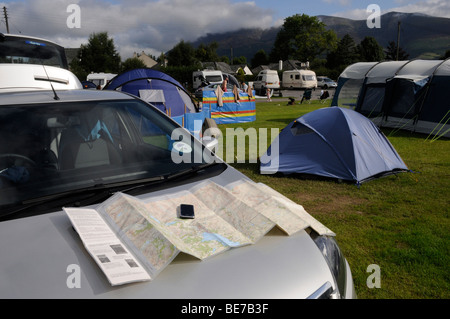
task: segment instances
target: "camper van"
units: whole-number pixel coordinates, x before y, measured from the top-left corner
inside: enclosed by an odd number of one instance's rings
[[[87,76],[87,81],[93,82],[98,88],[100,86],[101,89],[103,89],[109,81],[113,79],[117,74],[107,73],[92,73]]]
[[[280,89],[280,82],[278,74],[278,72],[274,70],[261,70],[256,78],[256,79],[253,83],[253,85],[257,95],[265,95],[266,89],[267,88],[269,88],[275,91]]]
[[[217,70],[205,70],[201,71],[194,71],[193,74],[193,89],[196,89],[200,87],[212,84],[221,84],[223,81],[223,74],[221,71]]]
[[[63,47],[55,43],[45,39],[29,36],[13,34],[6,34],[0,33],[0,64],[28,64],[42,65],[62,68],[67,70],[69,69],[65,52]]]
[[[308,70],[292,70],[283,72],[282,81],[282,87],[286,89],[300,89],[313,88],[317,88],[317,81],[315,72]]]
[[[0,93],[11,91],[25,91],[33,89],[53,89],[57,90],[78,89],[82,88],[80,81],[73,73],[68,70],[67,58],[63,47],[55,43],[45,39],[22,35],[6,34],[0,33]]]

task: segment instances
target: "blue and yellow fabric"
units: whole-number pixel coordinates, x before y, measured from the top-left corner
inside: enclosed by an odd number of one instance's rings
[[[255,97],[253,96],[249,97],[248,93],[239,92],[239,96],[238,100],[232,92],[224,92],[222,98],[222,106],[220,106],[215,91],[203,91],[203,102],[202,109],[206,116],[214,119],[217,124],[223,124],[238,123],[251,122],[256,120],[256,110]]]

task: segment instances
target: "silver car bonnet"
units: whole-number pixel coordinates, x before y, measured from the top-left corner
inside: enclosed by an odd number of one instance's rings
[[[119,286],[111,286],[102,272],[86,250],[66,214],[60,211],[53,213],[3,222],[0,223],[0,298],[253,298],[307,298],[327,282],[333,283],[333,279],[325,260],[306,231],[301,231],[289,237],[277,229],[273,230],[255,244],[230,250],[212,258],[202,261],[181,253],[153,281],[136,283]],[[233,169],[229,169],[212,180],[225,184],[243,176]],[[74,269],[78,269],[80,279],[78,287],[69,288]],[[174,190],[184,187],[179,185]]]

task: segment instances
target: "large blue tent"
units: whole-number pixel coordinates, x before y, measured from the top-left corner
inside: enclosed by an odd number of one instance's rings
[[[444,137],[450,138],[450,109],[449,105],[450,95],[450,57],[445,60],[422,60],[418,59],[403,61],[361,62],[350,65],[341,73],[332,103],[333,106],[341,106],[351,108],[369,118],[380,127],[387,127],[406,130],[433,135],[437,138]]]
[[[128,71],[118,75],[109,82],[104,89],[109,90],[120,90],[135,95],[159,108],[162,111],[173,117],[182,115],[186,113],[194,113],[198,111],[189,94],[180,83],[168,75],[160,71],[147,68],[141,68]]]
[[[281,131],[279,135],[271,145],[265,155],[261,159],[271,159],[267,163],[261,160],[261,173],[265,174],[280,173],[289,174],[293,173],[310,174],[339,179],[353,181],[359,184],[374,178],[408,170],[405,164],[389,141],[374,123],[364,116],[353,110],[339,107],[330,107],[316,110],[298,118]]]
[[[190,95],[179,82],[170,76],[160,71],[147,68],[140,68],[127,71],[114,77],[105,87],[104,90],[118,90],[132,94],[155,106],[183,127],[187,129],[198,138],[201,136],[201,130],[206,114],[198,110],[198,106],[194,103]]]

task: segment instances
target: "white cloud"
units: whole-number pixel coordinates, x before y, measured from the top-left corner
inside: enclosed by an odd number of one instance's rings
[[[401,4],[398,7],[388,8],[381,6],[381,14],[394,11],[398,12],[409,13],[419,13],[426,14],[431,16],[442,17],[450,18],[450,1],[446,0],[431,0],[419,1],[415,3],[410,3],[405,5],[401,5],[406,2],[402,0],[397,0],[396,3]],[[336,13],[332,15],[336,16],[343,17],[356,20],[365,20],[371,14],[366,11],[366,8],[362,8],[360,9],[355,9]]]
[[[343,6],[347,6],[351,5],[352,0],[321,0],[324,2],[328,4],[337,4]]]
[[[11,32],[43,37],[59,43],[66,47],[78,47],[83,43],[87,43],[88,36],[95,32],[107,31],[118,48],[123,59],[130,57],[133,49],[137,52],[145,51],[156,55],[171,48],[180,41],[193,41],[203,35],[234,30],[241,28],[248,28],[257,27],[266,28],[273,25],[272,11],[259,8],[254,1],[236,3],[231,0],[159,0],[147,1],[143,0],[117,1],[110,2],[103,0],[90,1],[86,0],[24,0],[5,4],[0,2],[0,8],[7,5]],[[67,10],[67,6],[74,3],[78,4],[81,10],[81,28],[68,28],[66,22],[70,14]]]
[[[402,6],[390,9],[389,11],[395,11],[409,13],[421,13],[433,16],[450,18],[450,1],[446,0],[429,0],[425,1],[420,1],[416,3],[409,4]]]

